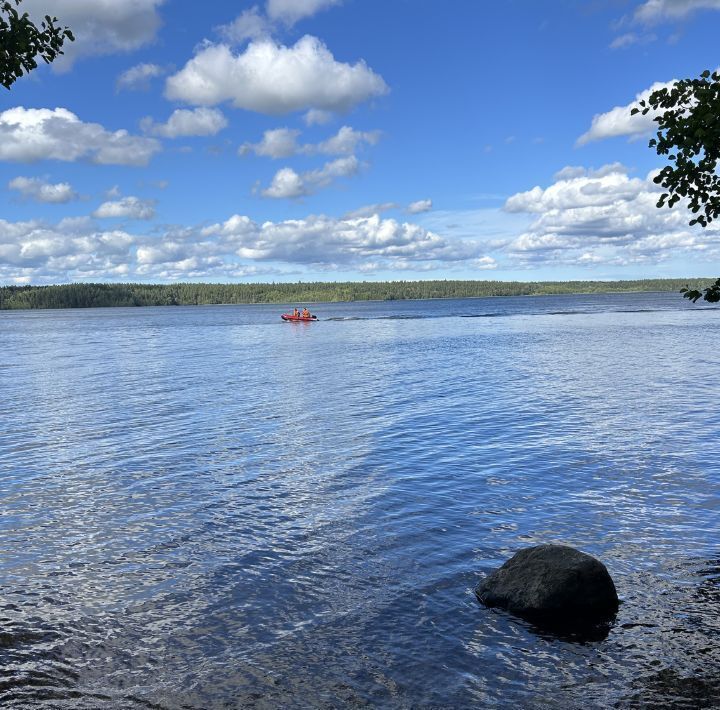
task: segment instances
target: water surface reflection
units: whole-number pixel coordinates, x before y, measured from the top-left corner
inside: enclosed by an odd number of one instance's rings
[[[327,320],[302,328],[279,322],[277,307],[166,308],[0,313],[2,428],[0,432],[0,573],[0,704],[17,708],[195,708],[305,706],[465,707],[476,704],[534,707],[650,707],[673,701],[701,705],[717,691],[719,610],[717,543],[719,530],[717,445],[720,421],[711,408],[720,393],[714,366],[720,310],[692,310],[674,294],[326,305],[317,309]],[[519,547],[543,542],[572,544],[604,560],[615,580],[623,605],[606,638],[582,642],[538,632],[530,624],[479,606],[472,592],[478,581]],[[701,422],[686,415],[710,411]]]

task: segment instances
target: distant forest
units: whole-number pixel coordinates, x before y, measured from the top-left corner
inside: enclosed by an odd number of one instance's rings
[[[699,289],[709,286],[714,279],[652,279],[628,281],[503,282],[499,281],[447,280],[375,282],[322,282],[233,284],[185,283],[163,285],[135,284],[80,283],[45,286],[0,286],[0,309],[34,309],[225,304],[256,304],[267,303],[290,304],[376,300],[394,300],[510,296],[634,292],[674,292],[686,286]]]

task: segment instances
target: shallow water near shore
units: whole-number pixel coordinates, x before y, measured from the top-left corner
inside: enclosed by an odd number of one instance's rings
[[[720,339],[720,308],[695,307],[676,294],[600,295],[314,305],[320,323],[281,323],[282,306],[233,306],[0,312],[2,426],[0,430],[0,706],[9,708],[440,707],[496,706],[519,707],[710,707],[720,693],[720,428],[717,344]],[[544,542],[568,543],[601,558],[614,578],[622,604],[606,638],[581,642],[544,633],[500,611],[480,607],[472,591],[479,580],[521,547]]]

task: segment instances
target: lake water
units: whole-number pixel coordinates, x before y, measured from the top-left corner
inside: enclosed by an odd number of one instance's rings
[[[335,304],[313,306],[320,323],[282,324],[278,305],[0,312],[0,706],[10,708],[499,707],[697,707],[720,691],[720,367],[720,309],[692,305],[674,293]],[[522,546],[562,541],[605,561],[623,604],[606,638],[585,641],[554,637],[510,616],[478,605],[472,591],[478,581]]]

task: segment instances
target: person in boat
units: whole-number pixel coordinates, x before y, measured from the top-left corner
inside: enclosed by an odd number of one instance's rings
[[[300,316],[300,312],[298,308],[296,306],[293,311],[293,317],[298,317]]]
[[[307,307],[304,307],[302,313],[302,317],[305,318],[310,318],[312,317],[310,312]]]

